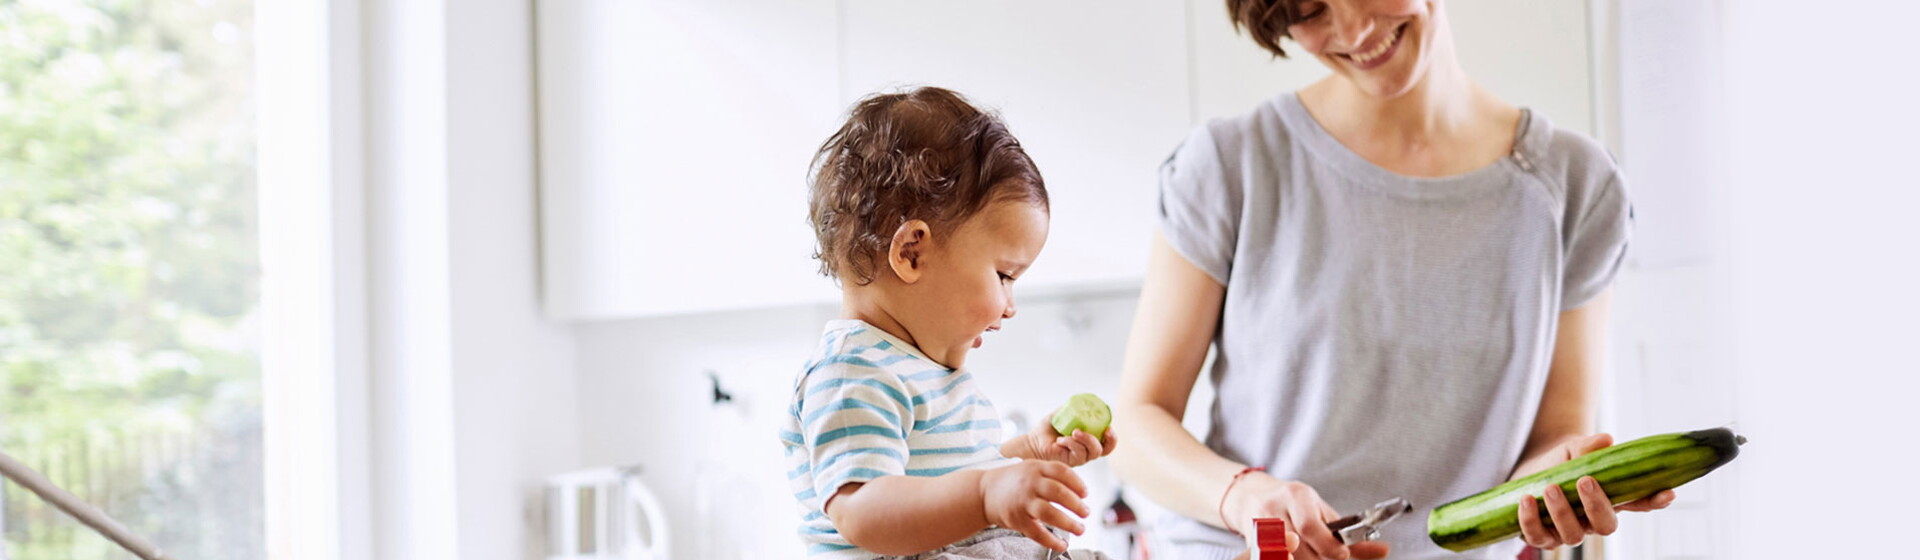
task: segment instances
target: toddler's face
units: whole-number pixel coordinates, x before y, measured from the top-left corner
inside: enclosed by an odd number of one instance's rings
[[[1002,320],[1016,315],[1012,284],[1029,268],[1043,248],[1048,235],[1049,217],[1045,209],[1027,201],[996,201],[961,224],[926,256],[924,277],[913,285],[912,317],[906,325],[923,351],[936,361],[950,368],[961,368],[969,351],[982,345],[984,333],[1000,329]]]

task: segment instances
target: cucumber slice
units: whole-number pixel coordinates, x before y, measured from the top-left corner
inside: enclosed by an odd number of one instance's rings
[[[1068,403],[1053,415],[1050,423],[1057,433],[1063,436],[1069,436],[1077,429],[1098,439],[1102,439],[1111,422],[1111,411],[1109,406],[1095,394],[1083,393],[1070,397]]]

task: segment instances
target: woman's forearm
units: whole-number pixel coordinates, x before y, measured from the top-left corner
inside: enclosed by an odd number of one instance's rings
[[[1513,477],[1523,476],[1566,460],[1563,444],[1594,432],[1599,392],[1598,383],[1605,350],[1605,336],[1610,300],[1610,290],[1595,297],[1587,305],[1560,313],[1548,375],[1526,445],[1513,471]]]
[[[1115,415],[1114,425],[1129,436],[1128,444],[1117,448],[1112,457],[1117,474],[1157,503],[1182,515],[1217,526],[1221,523],[1219,508],[1221,498],[1232,480],[1245,466],[1221,457],[1193,436],[1167,411],[1155,405],[1140,403],[1123,403]]]
[[[1221,524],[1219,505],[1227,486],[1244,466],[1223,458],[1186,431],[1181,420],[1218,327],[1226,288],[1175,250],[1158,231],[1150,249],[1149,266],[1127,346],[1120,399],[1116,402],[1113,425],[1130,439],[1111,456],[1117,475],[1158,503],[1182,515],[1211,524]]]
[[[989,526],[979,484],[984,471],[965,470],[934,477],[886,476],[858,485],[844,485],[827,506],[828,514],[837,530],[853,544],[869,551],[887,555],[909,555],[933,550],[960,540]]]

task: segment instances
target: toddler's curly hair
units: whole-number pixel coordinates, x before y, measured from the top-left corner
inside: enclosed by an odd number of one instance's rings
[[[1048,197],[1040,172],[998,116],[975,107],[958,93],[938,87],[921,87],[902,92],[869,95],[853,107],[848,121],[820,146],[811,166],[809,221],[816,235],[820,274],[865,285],[872,283],[899,225],[918,218],[939,232],[961,223],[997,199],[1027,201],[1047,210]]]

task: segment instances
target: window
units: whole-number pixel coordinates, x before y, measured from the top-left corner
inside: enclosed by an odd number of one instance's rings
[[[265,558],[260,337],[261,284],[253,90],[252,5],[246,0],[106,0],[90,1],[0,0],[0,447],[181,559]],[[0,518],[6,557],[17,560],[130,557],[21,488],[7,483]]]

